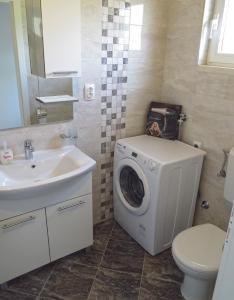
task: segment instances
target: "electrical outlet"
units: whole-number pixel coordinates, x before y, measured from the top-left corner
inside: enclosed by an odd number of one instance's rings
[[[84,89],[84,97],[86,101],[94,100],[96,95],[95,95],[96,93],[95,88],[95,84],[85,84]]]
[[[200,141],[193,141],[193,145],[196,149],[197,148],[201,149],[202,147],[202,142]]]

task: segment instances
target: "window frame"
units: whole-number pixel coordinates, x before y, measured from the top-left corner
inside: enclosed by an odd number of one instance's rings
[[[209,45],[207,59],[207,65],[214,66],[218,66],[225,67],[234,68],[234,54],[230,54],[218,53],[219,44],[223,34],[222,29],[223,20],[225,12],[225,6],[228,0],[216,0],[213,15],[210,26],[210,30]]]

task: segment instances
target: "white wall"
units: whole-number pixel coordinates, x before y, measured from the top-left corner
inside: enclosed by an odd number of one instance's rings
[[[14,37],[12,29],[11,16],[11,7],[9,3],[0,3],[0,68],[0,105],[1,109],[0,114],[0,128],[9,128],[20,127],[22,124],[20,108],[19,101],[19,94],[17,82],[14,49]]]

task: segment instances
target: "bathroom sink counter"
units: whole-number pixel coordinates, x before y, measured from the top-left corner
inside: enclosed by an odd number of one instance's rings
[[[35,152],[33,160],[25,160],[23,155],[16,156],[15,160],[9,165],[0,165],[0,200],[3,192],[19,191],[43,185],[47,185],[56,182],[65,180],[72,177],[79,176],[90,171],[95,167],[96,162],[74,146],[67,146],[58,149],[44,150]]]
[[[14,161],[9,165],[0,165],[0,221],[13,216],[54,204],[70,199],[91,193],[92,189],[92,171],[95,167],[96,163],[94,160],[74,146],[66,146],[61,148],[38,151],[34,152],[34,156],[33,160],[25,160],[23,155],[16,156]]]

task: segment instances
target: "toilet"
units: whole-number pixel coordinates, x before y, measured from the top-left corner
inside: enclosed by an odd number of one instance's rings
[[[172,246],[172,255],[178,267],[184,274],[184,280],[181,286],[181,293],[186,300],[211,300],[221,258],[223,245],[225,240],[226,232],[211,224],[204,224],[202,225],[195,226],[184,231],[177,235],[174,240]]]

